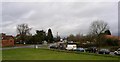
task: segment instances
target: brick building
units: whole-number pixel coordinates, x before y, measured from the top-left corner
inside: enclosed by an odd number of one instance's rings
[[[9,46],[14,46],[14,37],[11,35],[7,35],[3,33],[1,34],[2,36],[2,47]]]
[[[115,40],[115,39],[119,41],[118,43],[120,46],[120,36],[114,36],[110,35],[106,35],[105,36],[107,39],[111,39]]]
[[[111,39],[115,39],[120,40],[120,36],[115,36],[109,35],[105,35],[105,37]]]

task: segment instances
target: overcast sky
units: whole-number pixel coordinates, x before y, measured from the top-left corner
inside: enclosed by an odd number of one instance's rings
[[[117,35],[118,33],[118,3],[116,2],[83,2],[79,2],[75,1],[77,2],[2,2],[2,26],[2,32],[9,34],[16,35],[16,27],[18,24],[27,23],[32,29],[31,33],[34,34],[35,32],[35,30],[40,30],[42,29],[46,31],[46,33],[48,29],[51,28],[54,35],[55,37],[56,35],[57,31],[58,32],[60,36],[66,36],[72,34],[78,34],[76,33],[86,34],[88,33],[90,24],[93,21],[98,20],[102,20],[106,22],[107,22],[110,27],[110,29],[113,35]]]

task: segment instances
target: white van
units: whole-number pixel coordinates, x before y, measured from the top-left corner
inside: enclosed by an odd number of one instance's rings
[[[67,50],[76,50],[77,49],[77,45],[74,43],[68,43],[66,49]]]

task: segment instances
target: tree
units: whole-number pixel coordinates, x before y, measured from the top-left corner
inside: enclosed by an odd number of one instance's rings
[[[76,42],[80,42],[82,37],[80,34],[76,34],[75,39]]]
[[[44,30],[36,30],[36,34],[32,36],[31,41],[31,43],[38,44],[42,44],[44,42],[41,42],[46,40],[46,34]]]
[[[105,32],[105,31],[109,29],[108,24],[106,22],[97,20],[98,21],[93,21],[91,24],[90,29],[90,33],[96,35],[100,35],[100,34]]]
[[[106,22],[99,20],[95,21],[94,20],[91,24],[90,28],[90,32],[91,36],[95,38],[96,42],[96,44],[100,47],[102,42],[104,39],[104,32],[109,29],[108,24]]]
[[[72,34],[70,34],[67,38],[68,41],[75,41],[75,36]]]
[[[19,24],[17,27],[17,34],[21,35],[20,36],[20,40],[22,41],[22,43],[27,41],[26,37],[30,35],[30,30],[32,29],[28,27],[28,24],[22,23],[24,24]]]
[[[80,44],[83,40],[83,37],[85,37],[81,34],[75,34],[77,35],[70,34],[67,38],[68,41],[80,42]]]
[[[54,39],[53,40],[53,35],[51,29],[48,29],[47,40],[49,43],[53,43]]]
[[[105,33],[107,35],[111,35],[111,34],[110,30],[106,30]]]
[[[58,37],[54,38],[55,42],[59,42],[61,38],[60,36],[56,36]]]
[[[106,38],[105,43],[106,45],[111,46],[118,46],[119,44],[118,45],[119,40],[117,39],[110,38]]]
[[[38,43],[42,43],[42,41],[46,40],[46,34],[44,30],[39,30],[41,31],[37,30],[36,31],[36,36],[35,34],[37,44]]]

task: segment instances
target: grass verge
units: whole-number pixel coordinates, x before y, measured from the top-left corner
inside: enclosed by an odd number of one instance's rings
[[[2,59],[5,60],[118,60],[119,57],[108,56],[100,55],[92,54],[84,53],[80,53],[71,51],[67,51],[61,50],[63,51],[57,50],[52,50],[46,49],[40,48],[42,49],[27,48],[17,48],[19,49],[4,50],[3,49],[2,55]]]

